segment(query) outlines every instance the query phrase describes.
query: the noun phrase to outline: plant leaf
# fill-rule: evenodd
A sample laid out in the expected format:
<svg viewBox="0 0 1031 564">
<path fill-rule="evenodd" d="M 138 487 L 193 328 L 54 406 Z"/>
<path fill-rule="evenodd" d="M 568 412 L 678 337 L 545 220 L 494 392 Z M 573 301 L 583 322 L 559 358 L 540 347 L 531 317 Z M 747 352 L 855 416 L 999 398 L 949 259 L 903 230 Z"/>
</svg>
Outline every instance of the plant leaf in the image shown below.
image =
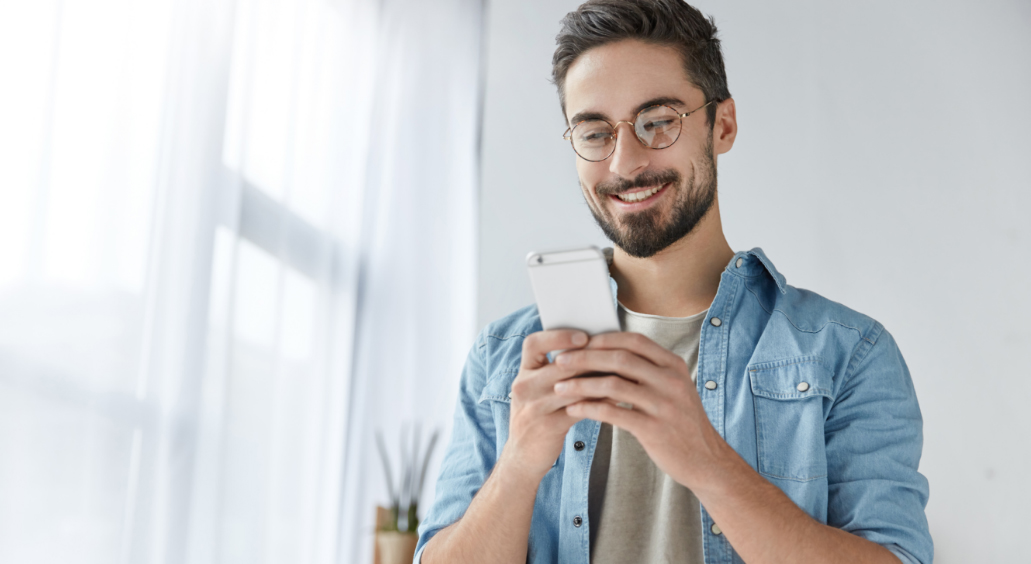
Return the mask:
<svg viewBox="0 0 1031 564">
<path fill-rule="evenodd" d="M 418 488 L 419 470 L 419 448 L 421 436 L 421 428 L 418 422 L 415 422 L 414 442 L 412 451 L 408 459 L 410 468 L 410 473 L 408 477 L 409 505 L 414 504 L 418 499 L 420 492 Z"/>
</svg>

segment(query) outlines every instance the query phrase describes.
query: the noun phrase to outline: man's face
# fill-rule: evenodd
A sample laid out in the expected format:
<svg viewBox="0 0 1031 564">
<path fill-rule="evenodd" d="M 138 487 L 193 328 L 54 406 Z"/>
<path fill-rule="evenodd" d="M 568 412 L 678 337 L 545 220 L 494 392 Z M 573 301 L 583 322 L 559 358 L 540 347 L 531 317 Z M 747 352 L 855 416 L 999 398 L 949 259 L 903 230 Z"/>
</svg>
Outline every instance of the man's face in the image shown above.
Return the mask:
<svg viewBox="0 0 1031 564">
<path fill-rule="evenodd" d="M 628 124 L 618 124 L 615 150 L 608 159 L 594 163 L 575 156 L 581 188 L 594 217 L 608 238 L 629 255 L 642 258 L 652 256 L 689 234 L 711 208 L 716 196 L 716 175 L 711 129 L 703 109 L 684 118 L 680 135 L 673 145 L 663 149 L 652 149 L 643 145 Z M 634 120 L 639 109 L 658 100 L 681 113 L 693 110 L 706 103 L 703 92 L 687 80 L 680 54 L 670 48 L 628 40 L 597 47 L 585 52 L 570 66 L 565 83 L 567 121 L 573 126 L 586 114 L 599 115 L 611 123 Z M 645 193 L 656 189 L 655 193 L 642 200 L 625 202 L 626 195 Z"/>
</svg>

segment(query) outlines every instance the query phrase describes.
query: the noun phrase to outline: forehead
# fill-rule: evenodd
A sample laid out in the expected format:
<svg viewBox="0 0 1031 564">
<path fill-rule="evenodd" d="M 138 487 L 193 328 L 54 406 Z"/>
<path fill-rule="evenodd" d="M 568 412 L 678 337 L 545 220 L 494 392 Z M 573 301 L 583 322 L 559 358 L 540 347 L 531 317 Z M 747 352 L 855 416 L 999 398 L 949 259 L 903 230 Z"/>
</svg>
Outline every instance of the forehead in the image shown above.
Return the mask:
<svg viewBox="0 0 1031 564">
<path fill-rule="evenodd" d="M 590 49 L 579 56 L 568 69 L 564 86 L 567 118 L 582 112 L 598 112 L 616 119 L 626 119 L 631 111 L 643 101 L 661 97 L 676 97 L 690 104 L 703 100 L 703 93 L 688 80 L 680 54 L 672 47 L 650 44 L 634 40 L 625 40 Z"/>
</svg>

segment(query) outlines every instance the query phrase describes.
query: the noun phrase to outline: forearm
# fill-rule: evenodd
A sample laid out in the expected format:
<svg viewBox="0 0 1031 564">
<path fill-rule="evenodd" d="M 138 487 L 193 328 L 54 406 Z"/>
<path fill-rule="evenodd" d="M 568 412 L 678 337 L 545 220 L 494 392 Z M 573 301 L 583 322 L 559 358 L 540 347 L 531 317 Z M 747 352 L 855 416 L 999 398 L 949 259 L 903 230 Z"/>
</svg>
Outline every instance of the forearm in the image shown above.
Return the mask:
<svg viewBox="0 0 1031 564">
<path fill-rule="evenodd" d="M 460 520 L 437 533 L 426 545 L 421 558 L 421 564 L 478 564 L 484 562 L 521 564 L 526 561 L 530 526 L 536 493 L 541 479 L 530 476 L 519 468 L 515 461 L 507 460 L 504 453 Z"/>
<path fill-rule="evenodd" d="M 741 558 L 749 564 L 840 562 L 852 562 L 874 564 L 900 564 L 898 559 L 882 546 L 842 530 L 819 523 L 803 511 L 778 488 L 762 477 L 727 445 L 720 463 L 720 471 L 712 473 L 707 484 L 696 486 L 695 494 Z"/>
</svg>

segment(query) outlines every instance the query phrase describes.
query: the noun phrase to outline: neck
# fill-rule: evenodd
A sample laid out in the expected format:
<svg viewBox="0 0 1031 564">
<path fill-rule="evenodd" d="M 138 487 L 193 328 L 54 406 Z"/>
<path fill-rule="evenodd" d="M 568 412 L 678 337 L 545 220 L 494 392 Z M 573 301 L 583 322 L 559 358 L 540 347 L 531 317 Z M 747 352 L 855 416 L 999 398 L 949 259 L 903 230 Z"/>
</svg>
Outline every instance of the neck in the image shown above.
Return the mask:
<svg viewBox="0 0 1031 564">
<path fill-rule="evenodd" d="M 618 299 L 627 308 L 635 312 L 670 317 L 687 317 L 706 310 L 715 298 L 722 272 L 734 254 L 723 234 L 717 200 L 692 232 L 664 250 L 649 258 L 636 258 L 628 255 L 619 248 L 614 248 L 611 273 L 618 285 Z"/>
</svg>

